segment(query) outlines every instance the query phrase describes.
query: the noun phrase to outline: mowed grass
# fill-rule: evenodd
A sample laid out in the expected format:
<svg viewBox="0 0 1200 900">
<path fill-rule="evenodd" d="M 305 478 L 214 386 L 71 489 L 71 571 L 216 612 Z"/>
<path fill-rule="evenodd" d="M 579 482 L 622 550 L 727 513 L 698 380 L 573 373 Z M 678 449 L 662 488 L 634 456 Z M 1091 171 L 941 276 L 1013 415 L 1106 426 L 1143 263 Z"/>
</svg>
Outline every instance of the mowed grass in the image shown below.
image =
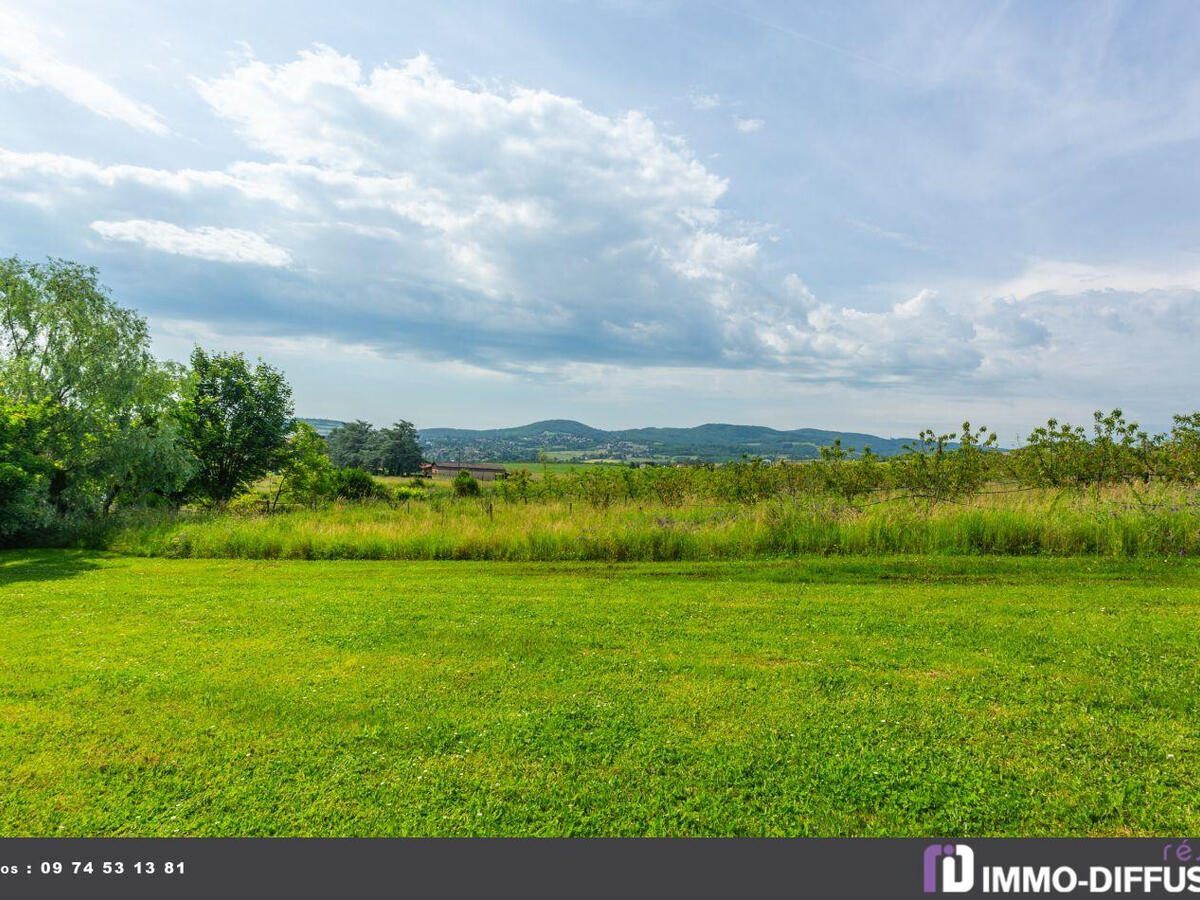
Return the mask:
<svg viewBox="0 0 1200 900">
<path fill-rule="evenodd" d="M 316 562 L 138 559 L 69 551 L 0 553 L 0 835 L 1103 835 L 1196 833 L 1200 827 L 1200 566 L 1191 561 L 942 557 L 807 559 L 768 563 L 587 564 Z"/>
</svg>

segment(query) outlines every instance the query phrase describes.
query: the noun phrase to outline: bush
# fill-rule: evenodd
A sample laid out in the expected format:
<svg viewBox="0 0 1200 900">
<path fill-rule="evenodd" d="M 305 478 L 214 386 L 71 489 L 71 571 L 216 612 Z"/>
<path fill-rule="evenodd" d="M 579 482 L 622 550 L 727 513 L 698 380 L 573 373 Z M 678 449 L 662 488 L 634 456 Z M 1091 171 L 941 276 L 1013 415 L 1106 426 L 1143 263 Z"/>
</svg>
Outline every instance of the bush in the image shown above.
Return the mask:
<svg viewBox="0 0 1200 900">
<path fill-rule="evenodd" d="M 263 513 L 270 511 L 272 507 L 271 499 L 260 492 L 252 490 L 235 497 L 226 505 L 226 509 L 229 513 L 239 515 L 251 515 Z"/>
<path fill-rule="evenodd" d="M 470 496 L 479 496 L 481 492 L 480 484 L 471 474 L 469 471 L 463 470 L 457 474 L 452 483 L 453 489 L 456 495 L 461 497 Z"/>
<path fill-rule="evenodd" d="M 390 495 L 386 487 L 380 483 L 368 472 L 362 469 L 354 468 L 344 468 L 336 471 L 335 478 L 335 497 L 342 500 L 360 501 L 376 499 L 390 499 Z"/>
</svg>

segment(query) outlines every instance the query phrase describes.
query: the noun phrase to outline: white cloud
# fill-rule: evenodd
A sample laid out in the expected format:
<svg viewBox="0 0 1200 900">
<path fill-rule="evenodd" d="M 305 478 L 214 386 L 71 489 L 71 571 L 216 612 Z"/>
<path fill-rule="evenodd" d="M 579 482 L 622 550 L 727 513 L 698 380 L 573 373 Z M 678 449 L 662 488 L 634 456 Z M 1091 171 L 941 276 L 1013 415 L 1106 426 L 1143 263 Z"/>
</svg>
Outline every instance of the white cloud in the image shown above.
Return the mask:
<svg viewBox="0 0 1200 900">
<path fill-rule="evenodd" d="M 723 105 L 720 96 L 714 93 L 706 93 L 694 90 L 688 94 L 688 99 L 694 109 L 701 111 L 706 111 L 718 108 Z"/>
<path fill-rule="evenodd" d="M 0 8 L 0 59 L 7 60 L 9 67 L 0 69 L 0 85 L 44 87 L 57 91 L 67 99 L 103 117 L 120 121 L 139 130 L 154 134 L 165 134 L 168 130 L 160 115 L 148 105 L 130 98 L 89 70 L 59 59 L 52 50 L 43 44 L 31 22 L 14 11 Z"/>
<path fill-rule="evenodd" d="M 734 115 L 733 120 L 736 130 L 742 133 L 753 133 L 762 129 L 766 122 L 759 118 L 745 118 L 740 116 Z"/>
<path fill-rule="evenodd" d="M 1073 295 L 1094 291 L 1117 291 L 1139 293 L 1156 290 L 1178 289 L 1200 291 L 1200 269 L 1145 268 L 1122 265 L 1101 266 L 1073 261 L 1036 259 L 1032 261 L 1021 274 L 992 288 L 988 292 L 998 296 L 1024 298 L 1045 293 Z"/>
<path fill-rule="evenodd" d="M 384 356 L 419 353 L 440 361 L 549 381 L 586 366 L 677 367 L 701 371 L 751 369 L 785 375 L 790 384 L 925 384 L 938 391 L 986 384 L 993 391 L 1052 377 L 1064 384 L 1102 363 L 1109 378 L 1135 379 L 1190 362 L 1186 348 L 1200 324 L 1200 277 L 1195 273 L 1034 261 L 1021 276 L 1000 284 L 918 285 L 882 309 L 854 309 L 821 297 L 796 275 L 782 277 L 766 257 L 761 228 L 731 219 L 720 206 L 728 184 L 644 114 L 600 115 L 571 98 L 533 89 L 465 86 L 443 76 L 426 56 L 374 69 L 320 46 L 278 66 L 246 57 L 221 77 L 195 83 L 203 99 L 260 157 L 209 170 L 113 165 L 61 154 L 0 151 L 0 196 L 40 209 L 57 234 L 90 228 L 108 241 L 212 261 L 250 263 L 208 281 L 210 327 L 229 334 L 261 334 L 288 345 L 317 336 Z M 908 237 L 859 222 L 858 229 L 901 243 Z M 223 276 L 230 299 L 214 297 Z M 138 211 L 116 222 L 113 209 Z M 152 263 L 139 253 L 139 271 Z"/>
<path fill-rule="evenodd" d="M 291 257 L 287 250 L 273 245 L 260 235 L 250 231 L 204 226 L 189 230 L 168 222 L 153 220 L 98 221 L 92 221 L 90 228 L 107 240 L 138 243 L 157 251 L 218 262 L 254 264 L 277 267 L 289 265 Z"/>
</svg>

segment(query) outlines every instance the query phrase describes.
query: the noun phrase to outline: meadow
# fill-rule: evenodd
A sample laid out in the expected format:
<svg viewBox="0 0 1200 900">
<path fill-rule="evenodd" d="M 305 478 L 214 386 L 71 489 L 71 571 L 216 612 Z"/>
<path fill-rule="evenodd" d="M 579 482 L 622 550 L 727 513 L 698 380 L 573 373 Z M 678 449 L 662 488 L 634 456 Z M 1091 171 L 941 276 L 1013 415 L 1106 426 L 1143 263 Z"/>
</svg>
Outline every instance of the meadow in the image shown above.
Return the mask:
<svg viewBox="0 0 1200 900">
<path fill-rule="evenodd" d="M 479 497 L 456 497 L 441 484 L 427 490 L 420 500 L 344 503 L 272 513 L 187 510 L 160 513 L 144 512 L 111 521 L 75 540 L 76 545 L 142 556 L 211 558 L 565 561 L 687 561 L 785 558 L 806 555 L 909 554 L 1158 557 L 1200 555 L 1200 494 L 1195 489 L 1165 486 L 1143 491 L 1121 486 L 1086 493 L 1044 489 L 986 494 L 933 504 L 922 499 L 878 497 L 858 507 L 826 496 L 781 496 L 737 502 L 708 499 L 669 505 L 650 499 L 595 504 L 579 498 L 505 502 L 490 491 Z"/>
<path fill-rule="evenodd" d="M 1200 674 L 1194 658 L 1200 631 L 1200 565 L 1192 560 L 935 556 L 814 558 L 767 562 L 597 564 L 147 559 L 84 551 L 0 552 L 0 834 L 19 835 L 1109 835 L 1193 833 L 1200 827 Z"/>
<path fill-rule="evenodd" d="M 21 537 L 23 548 L 0 552 L 0 827 L 2 835 L 1139 835 L 1188 833 L 1200 826 L 1200 669 L 1200 415 L 1179 418 L 1171 434 L 1149 439 L 1115 412 L 1097 419 L 1095 437 L 1051 422 L 1018 451 L 999 452 L 982 430 L 922 437 L 897 458 L 832 445 L 814 462 L 731 461 L 720 465 L 520 467 L 498 482 L 387 477 L 330 463 L 319 436 L 298 431 L 290 462 L 223 502 L 156 495 Z"/>
<path fill-rule="evenodd" d="M 58 543 L 146 556 L 193 558 L 566 561 L 690 561 L 788 558 L 807 555 L 914 554 L 1170 557 L 1200 554 L 1200 414 L 1177 416 L 1173 432 L 1151 438 L 1116 411 L 1096 414 L 1094 436 L 1054 421 L 1033 432 L 1026 447 L 1001 453 L 993 435 L 964 423 L 960 433 L 937 435 L 927 430 L 898 456 L 885 459 L 838 444 L 821 449 L 821 459 L 800 463 L 747 458 L 718 465 L 650 466 L 590 465 L 555 471 L 512 468 L 504 479 L 482 484 L 465 473 L 450 479 L 378 479 L 361 470 L 334 470 L 318 451 L 308 477 L 298 470 L 259 484 L 233 502 L 152 510 L 135 507 L 94 521 Z"/>
</svg>

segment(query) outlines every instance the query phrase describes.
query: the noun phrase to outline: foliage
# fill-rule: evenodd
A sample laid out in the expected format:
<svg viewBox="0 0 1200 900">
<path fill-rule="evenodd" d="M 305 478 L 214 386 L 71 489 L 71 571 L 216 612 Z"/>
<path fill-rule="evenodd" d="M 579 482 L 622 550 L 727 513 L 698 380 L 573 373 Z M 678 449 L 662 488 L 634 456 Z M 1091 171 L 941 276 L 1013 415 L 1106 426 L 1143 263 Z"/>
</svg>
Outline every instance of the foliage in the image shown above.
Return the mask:
<svg viewBox="0 0 1200 900">
<path fill-rule="evenodd" d="M 508 477 L 498 481 L 496 487 L 497 494 L 503 499 L 512 502 L 516 501 L 528 502 L 533 490 L 533 476 L 527 467 L 519 467 L 508 473 Z"/>
<path fill-rule="evenodd" d="M 344 468 L 335 470 L 334 477 L 334 493 L 337 499 L 359 501 L 381 499 L 391 499 L 388 489 L 374 478 L 371 473 L 362 469 L 352 468 Z"/>
<path fill-rule="evenodd" d="M 426 490 L 420 486 L 415 486 L 411 485 L 399 485 L 392 489 L 390 499 L 397 502 L 406 502 L 414 500 L 423 500 L 427 499 Z"/>
<path fill-rule="evenodd" d="M 23 531 L 34 530 L 49 524 L 53 512 L 46 499 L 50 462 L 35 451 L 43 442 L 42 430 L 45 412 L 43 408 L 32 404 L 21 404 L 10 399 L 0 389 L 0 540 Z"/>
<path fill-rule="evenodd" d="M 336 466 L 363 469 L 378 475 L 393 476 L 415 475 L 419 472 L 422 459 L 416 428 L 411 422 L 399 421 L 389 428 L 377 429 L 363 420 L 357 420 L 334 429 L 328 437 L 329 457 Z"/>
<path fill-rule="evenodd" d="M 1171 435 L 1164 448 L 1165 468 L 1175 480 L 1191 483 L 1200 482 L 1200 411 L 1188 415 L 1174 415 Z"/>
<path fill-rule="evenodd" d="M 328 446 L 328 454 L 331 461 L 337 468 L 357 468 L 364 469 L 368 466 L 366 448 L 373 431 L 373 426 L 363 420 L 357 420 L 335 428 L 326 439 Z"/>
<path fill-rule="evenodd" d="M 905 446 L 905 452 L 891 465 L 894 485 L 911 496 L 934 502 L 949 500 L 976 493 L 987 481 L 988 475 L 986 453 L 996 446 L 997 436 L 983 428 L 973 431 L 969 422 L 963 422 L 961 432 L 937 435 L 931 430 L 922 431 L 916 442 Z M 952 442 L 958 440 L 957 448 L 951 449 Z"/>
<path fill-rule="evenodd" d="M 118 500 L 136 502 L 147 494 L 168 494 L 178 490 L 194 470 L 194 462 L 180 442 L 175 418 L 179 396 L 179 372 L 156 362 L 150 354 L 145 321 L 132 311 L 118 306 L 98 282 L 97 270 L 59 259 L 38 265 L 13 258 L 0 261 L 0 383 L 8 404 L 39 410 L 35 445 L 24 446 L 23 454 L 37 456 L 44 471 L 46 498 L 57 517 L 65 520 L 108 511 Z"/>
<path fill-rule="evenodd" d="M 392 427 L 380 429 L 372 433 L 365 447 L 367 469 L 377 474 L 391 476 L 405 476 L 419 473 L 422 457 L 416 428 L 411 422 L 397 421 Z"/>
<path fill-rule="evenodd" d="M 464 469 L 460 471 L 453 480 L 452 485 L 454 493 L 458 496 L 463 497 L 480 495 L 481 491 L 479 483 L 470 472 Z"/>
<path fill-rule="evenodd" d="M 861 455 L 857 455 L 854 447 L 844 448 L 838 438 L 831 446 L 820 448 L 820 465 L 817 470 L 820 475 L 820 482 L 825 491 L 844 501 L 852 503 L 876 489 L 881 481 L 878 460 L 869 447 L 865 447 Z"/>
<path fill-rule="evenodd" d="M 1177 429 L 1170 435 L 1150 436 L 1137 425 L 1126 420 L 1122 411 L 1118 409 L 1107 414 L 1097 411 L 1093 417 L 1093 434 L 1090 439 L 1083 428 L 1052 419 L 1031 433 L 1026 446 L 1011 455 L 1012 470 L 1023 483 L 1038 486 L 1065 487 L 1088 487 L 1138 481 L 1146 483 L 1155 478 L 1180 481 L 1189 481 L 1187 442 L 1187 417 L 1176 416 Z"/>
<path fill-rule="evenodd" d="M 222 505 L 283 462 L 293 414 L 291 390 L 282 373 L 263 362 L 251 367 L 241 353 L 208 353 L 198 346 L 191 355 L 191 373 L 179 416 L 187 446 L 198 461 L 198 470 L 189 485 L 190 492 L 198 498 Z"/>
<path fill-rule="evenodd" d="M 286 504 L 313 507 L 335 496 L 337 492 L 337 471 L 327 455 L 325 441 L 312 426 L 305 422 L 297 422 L 289 438 L 277 470 L 278 478 L 271 507 L 277 509 L 281 498 Z"/>
</svg>

